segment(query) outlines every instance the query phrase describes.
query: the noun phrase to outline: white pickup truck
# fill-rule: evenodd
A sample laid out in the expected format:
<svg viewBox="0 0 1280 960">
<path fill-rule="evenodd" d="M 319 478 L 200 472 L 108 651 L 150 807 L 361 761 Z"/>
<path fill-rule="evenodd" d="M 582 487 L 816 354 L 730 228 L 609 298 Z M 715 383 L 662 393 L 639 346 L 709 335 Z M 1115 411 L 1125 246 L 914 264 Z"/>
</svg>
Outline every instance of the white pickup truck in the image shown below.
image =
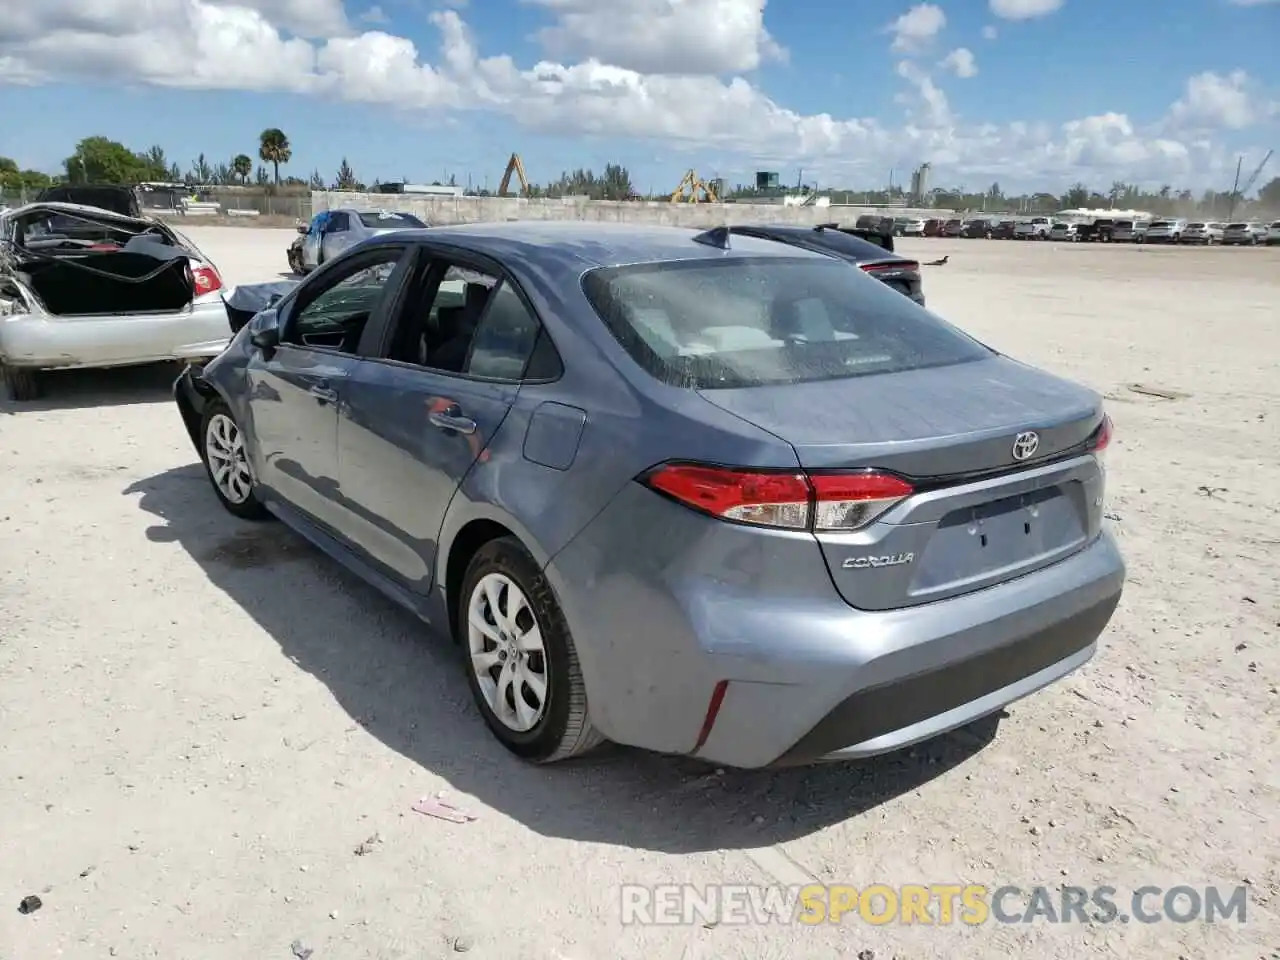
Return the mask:
<svg viewBox="0 0 1280 960">
<path fill-rule="evenodd" d="M 1054 223 L 1051 217 L 1035 217 L 1018 223 L 1015 229 L 1015 239 L 1022 240 L 1047 240 Z"/>
</svg>

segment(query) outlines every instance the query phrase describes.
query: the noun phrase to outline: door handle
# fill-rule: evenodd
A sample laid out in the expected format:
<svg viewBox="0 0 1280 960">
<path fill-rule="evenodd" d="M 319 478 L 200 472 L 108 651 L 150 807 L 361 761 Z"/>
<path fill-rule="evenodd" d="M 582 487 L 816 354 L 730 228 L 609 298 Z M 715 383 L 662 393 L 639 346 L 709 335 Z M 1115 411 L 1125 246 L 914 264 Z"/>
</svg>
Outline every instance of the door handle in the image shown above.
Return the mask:
<svg viewBox="0 0 1280 960">
<path fill-rule="evenodd" d="M 441 412 L 433 412 L 428 415 L 430 423 L 440 429 L 466 435 L 474 434 L 477 428 L 475 421 L 463 415 L 460 407 L 454 405 Z"/>
<path fill-rule="evenodd" d="M 311 385 L 308 392 L 321 404 L 332 403 L 336 403 L 338 399 L 337 391 L 331 388 L 327 384 L 327 380 Z"/>
</svg>

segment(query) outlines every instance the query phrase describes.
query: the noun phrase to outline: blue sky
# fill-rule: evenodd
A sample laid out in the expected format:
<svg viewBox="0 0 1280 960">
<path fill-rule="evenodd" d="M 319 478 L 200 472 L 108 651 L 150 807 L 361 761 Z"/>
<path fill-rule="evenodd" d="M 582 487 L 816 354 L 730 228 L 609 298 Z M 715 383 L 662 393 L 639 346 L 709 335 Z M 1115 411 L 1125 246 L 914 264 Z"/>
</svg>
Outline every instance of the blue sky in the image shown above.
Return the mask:
<svg viewBox="0 0 1280 960">
<path fill-rule="evenodd" d="M 1280 2 L 1273 0 L 942 0 L 932 3 L 704 0 L 472 0 L 468 3 L 420 0 L 163 0 L 40 0 L 0 18 L 0 154 L 52 172 L 83 135 L 104 134 L 140 150 L 157 142 L 184 168 L 202 151 L 213 162 L 255 150 L 259 130 L 281 126 L 294 144 L 290 173 L 332 175 L 345 155 L 361 178 L 429 180 L 449 174 L 494 186 L 511 151 L 519 151 L 533 180 L 546 181 L 568 168 L 625 164 L 640 190 L 673 188 L 685 169 L 745 181 L 756 168 L 852 188 L 878 186 L 925 160 L 934 162 L 937 184 L 1061 190 L 1076 179 L 1104 187 L 1114 180 L 1227 188 L 1239 153 L 1256 162 L 1268 145 L 1280 146 Z"/>
</svg>

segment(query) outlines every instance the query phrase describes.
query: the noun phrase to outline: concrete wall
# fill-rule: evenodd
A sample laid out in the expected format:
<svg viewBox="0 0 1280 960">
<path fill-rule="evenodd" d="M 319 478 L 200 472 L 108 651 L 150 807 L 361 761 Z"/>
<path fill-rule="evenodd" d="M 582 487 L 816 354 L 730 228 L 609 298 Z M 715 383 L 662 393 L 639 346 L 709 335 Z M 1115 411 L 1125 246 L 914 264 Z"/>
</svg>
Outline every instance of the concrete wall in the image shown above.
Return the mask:
<svg viewBox="0 0 1280 960">
<path fill-rule="evenodd" d="M 783 223 L 809 226 L 832 221 L 851 225 L 860 215 L 869 214 L 897 217 L 917 215 L 924 217 L 948 216 L 949 211 L 851 206 L 789 207 L 780 204 L 698 203 L 589 201 L 574 199 L 545 199 L 418 196 L 387 194 L 364 194 L 316 191 L 312 193 L 312 212 L 341 207 L 384 209 L 410 212 L 432 225 L 474 222 L 501 222 L 509 220 L 581 220 L 655 224 L 692 227 L 708 227 L 737 223 Z"/>
</svg>

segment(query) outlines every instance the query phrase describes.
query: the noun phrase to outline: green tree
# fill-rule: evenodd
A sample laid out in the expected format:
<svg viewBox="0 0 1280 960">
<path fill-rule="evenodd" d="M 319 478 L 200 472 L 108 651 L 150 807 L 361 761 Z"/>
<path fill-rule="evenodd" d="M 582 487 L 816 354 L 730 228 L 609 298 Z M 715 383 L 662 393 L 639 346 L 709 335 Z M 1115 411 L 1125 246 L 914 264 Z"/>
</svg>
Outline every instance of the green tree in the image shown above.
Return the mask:
<svg viewBox="0 0 1280 960">
<path fill-rule="evenodd" d="M 280 183 L 279 167 L 290 161 L 292 155 L 290 143 L 284 132 L 277 128 L 267 128 L 260 135 L 260 143 L 259 156 L 262 161 L 272 165 L 274 173 L 274 181 L 277 187 Z"/>
<path fill-rule="evenodd" d="M 145 170 L 142 180 L 163 181 L 169 178 L 170 165 L 164 150 L 160 145 L 153 145 L 144 153 L 139 155 L 139 159 Z"/>
<path fill-rule="evenodd" d="M 247 155 L 242 153 L 235 156 L 232 161 L 231 167 L 235 174 L 239 177 L 242 184 L 247 185 L 249 176 L 253 173 L 253 160 Z"/>
<path fill-rule="evenodd" d="M 337 191 L 353 192 L 359 189 L 359 185 L 355 175 L 346 158 L 343 157 L 335 182 L 334 189 Z"/>
<path fill-rule="evenodd" d="M 191 170 L 191 177 L 195 183 L 203 185 L 208 184 L 214 179 L 214 170 L 208 162 L 204 153 L 200 153 L 192 165 Z"/>
<path fill-rule="evenodd" d="M 74 183 L 100 183 L 131 184 L 148 179 L 148 175 L 151 171 L 148 163 L 121 143 L 102 136 L 91 136 L 83 139 L 78 143 L 74 154 L 63 162 L 68 181 Z"/>
</svg>

